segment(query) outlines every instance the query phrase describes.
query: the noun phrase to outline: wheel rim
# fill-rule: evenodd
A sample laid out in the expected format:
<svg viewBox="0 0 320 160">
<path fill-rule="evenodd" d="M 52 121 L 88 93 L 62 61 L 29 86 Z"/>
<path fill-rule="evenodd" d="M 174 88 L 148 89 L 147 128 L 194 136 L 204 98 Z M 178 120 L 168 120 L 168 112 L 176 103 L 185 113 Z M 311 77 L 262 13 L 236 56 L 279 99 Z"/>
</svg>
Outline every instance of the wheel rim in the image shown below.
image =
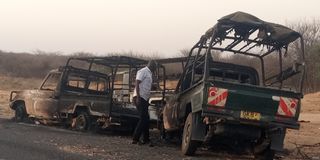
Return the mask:
<svg viewBox="0 0 320 160">
<path fill-rule="evenodd" d="M 190 135 L 190 124 L 187 124 L 186 129 L 184 140 L 184 143 L 187 144 L 188 144 Z"/>
<path fill-rule="evenodd" d="M 86 121 L 85 117 L 83 115 L 79 115 L 81 116 L 78 116 L 76 125 L 77 129 L 82 130 L 84 130 L 87 122 Z"/>
</svg>

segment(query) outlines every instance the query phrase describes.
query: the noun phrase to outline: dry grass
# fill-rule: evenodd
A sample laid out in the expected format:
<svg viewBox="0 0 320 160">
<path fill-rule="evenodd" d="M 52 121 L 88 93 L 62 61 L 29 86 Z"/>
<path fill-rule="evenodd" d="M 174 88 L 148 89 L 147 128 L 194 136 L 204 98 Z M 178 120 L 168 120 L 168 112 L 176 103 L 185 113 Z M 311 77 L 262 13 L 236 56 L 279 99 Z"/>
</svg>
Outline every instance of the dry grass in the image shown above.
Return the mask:
<svg viewBox="0 0 320 160">
<path fill-rule="evenodd" d="M 9 107 L 9 97 L 10 91 L 4 91 L 0 90 L 0 115 L 3 116 L 13 116 L 13 112 Z"/>
<path fill-rule="evenodd" d="M 38 88 L 40 85 L 42 81 L 42 79 L 36 78 L 28 78 L 14 77 L 0 76 L 0 81 L 1 85 L 0 86 L 0 90 L 8 90 L 6 91 L 16 90 L 31 89 Z"/>
<path fill-rule="evenodd" d="M 166 83 L 166 88 L 169 89 L 175 89 L 177 85 L 178 81 L 179 80 L 167 80 Z"/>
<path fill-rule="evenodd" d="M 320 92 L 315 92 L 317 93 L 313 93 L 305 95 L 303 99 L 302 100 L 302 113 L 320 113 Z"/>
</svg>

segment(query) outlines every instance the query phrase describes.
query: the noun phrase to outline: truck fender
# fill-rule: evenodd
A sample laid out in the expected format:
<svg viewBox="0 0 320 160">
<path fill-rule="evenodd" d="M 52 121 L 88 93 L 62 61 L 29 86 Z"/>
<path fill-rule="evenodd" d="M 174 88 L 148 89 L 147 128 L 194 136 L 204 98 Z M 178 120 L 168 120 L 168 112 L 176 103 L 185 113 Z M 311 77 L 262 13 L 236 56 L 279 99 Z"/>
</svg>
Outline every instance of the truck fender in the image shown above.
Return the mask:
<svg viewBox="0 0 320 160">
<path fill-rule="evenodd" d="M 10 102 L 10 103 L 9 105 L 11 109 L 15 110 L 16 106 L 21 103 L 23 103 L 25 106 L 25 102 L 22 100 L 18 100 Z"/>
<path fill-rule="evenodd" d="M 195 113 L 193 113 L 192 116 L 192 121 L 193 125 L 192 130 L 192 134 L 190 135 L 192 135 L 191 139 L 193 140 L 200 141 L 204 141 L 206 134 L 206 125 L 207 124 L 203 123 L 201 115 L 201 113 L 199 112 Z"/>
<path fill-rule="evenodd" d="M 80 110 L 87 111 L 90 115 L 91 110 L 90 112 L 90 107 L 85 106 L 87 105 L 79 104 L 75 104 L 72 111 L 72 114 L 76 113 L 79 109 Z"/>
</svg>

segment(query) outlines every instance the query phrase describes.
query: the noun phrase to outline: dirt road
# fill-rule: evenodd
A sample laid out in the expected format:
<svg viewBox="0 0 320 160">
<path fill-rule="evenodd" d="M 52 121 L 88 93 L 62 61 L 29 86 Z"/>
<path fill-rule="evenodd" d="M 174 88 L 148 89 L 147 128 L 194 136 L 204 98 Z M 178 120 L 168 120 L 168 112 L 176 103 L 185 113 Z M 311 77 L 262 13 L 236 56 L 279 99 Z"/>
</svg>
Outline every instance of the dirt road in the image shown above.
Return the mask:
<svg viewBox="0 0 320 160">
<path fill-rule="evenodd" d="M 253 159 L 253 155 L 239 155 L 231 154 L 226 151 L 205 151 L 200 149 L 195 157 L 188 157 L 182 156 L 178 145 L 165 143 L 158 140 L 156 131 L 153 131 L 153 135 L 152 139 L 155 143 L 154 147 L 139 145 L 134 145 L 130 144 L 131 140 L 130 136 L 122 133 L 113 133 L 109 132 L 101 134 L 93 133 L 82 133 L 65 129 L 55 126 L 47 126 L 32 124 L 16 123 L 7 118 L 0 118 L 0 160 L 6 160 L 31 159 L 35 160 L 52 159 L 102 159 L 149 159 L 157 160 L 168 159 L 194 159 L 198 160 L 215 158 L 216 159 Z M 315 159 L 320 158 L 320 145 L 316 146 L 310 146 L 320 142 L 320 122 L 313 123 L 309 122 L 303 123 L 300 131 L 288 131 L 288 135 L 286 139 L 286 146 L 287 152 L 280 154 L 280 159 L 298 159 L 307 158 L 301 154 L 306 154 L 311 159 Z M 296 145 L 301 147 L 298 151 Z M 301 146 L 303 145 L 311 145 L 309 146 Z"/>
<path fill-rule="evenodd" d="M 83 159 L 86 157 L 71 153 L 67 153 L 60 150 L 52 144 L 52 138 L 56 138 L 55 134 L 59 137 L 59 131 L 53 131 L 49 129 L 42 129 L 38 127 L 27 126 L 18 124 L 11 123 L 8 119 L 0 119 L 0 159 L 4 160 L 15 159 L 58 159 Z"/>
<path fill-rule="evenodd" d="M 70 160 L 75 159 L 141 159 L 152 159 L 156 160 L 167 159 L 207 159 L 211 157 L 215 157 L 225 159 L 222 153 L 205 153 L 200 151 L 198 156 L 194 158 L 190 158 L 182 156 L 178 146 L 173 144 L 166 144 L 158 142 L 154 136 L 152 140 L 156 143 L 154 147 L 130 144 L 131 140 L 130 136 L 119 133 L 106 133 L 102 134 L 90 133 L 82 133 L 64 129 L 57 127 L 20 123 L 16 123 L 9 119 L 0 118 L 0 159 L 8 160 L 12 159 L 16 160 L 21 159 L 39 160 L 48 159 L 66 159 Z M 227 157 L 239 158 L 241 156 L 231 155 Z M 247 156 L 242 156 L 244 158 Z"/>
</svg>

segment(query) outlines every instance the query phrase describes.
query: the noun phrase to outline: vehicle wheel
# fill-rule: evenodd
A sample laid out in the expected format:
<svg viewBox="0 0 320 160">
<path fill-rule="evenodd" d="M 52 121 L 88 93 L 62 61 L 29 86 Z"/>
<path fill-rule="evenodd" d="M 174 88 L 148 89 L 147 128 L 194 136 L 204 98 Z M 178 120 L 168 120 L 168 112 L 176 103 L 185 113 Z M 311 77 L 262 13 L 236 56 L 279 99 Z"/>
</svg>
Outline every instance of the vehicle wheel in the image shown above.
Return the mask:
<svg viewBox="0 0 320 160">
<path fill-rule="evenodd" d="M 270 148 L 269 146 L 268 148 L 267 148 L 262 152 L 258 154 L 255 155 L 255 159 L 260 160 L 273 160 L 275 156 L 275 151 L 271 149 Z"/>
<path fill-rule="evenodd" d="M 89 129 L 91 121 L 90 122 L 90 117 L 87 112 L 80 112 L 77 116 L 75 120 L 75 129 L 79 131 L 85 131 Z"/>
<path fill-rule="evenodd" d="M 164 126 L 163 120 L 163 116 L 162 115 L 158 117 L 160 118 L 157 120 L 157 128 L 160 132 L 160 135 L 161 139 L 166 139 L 166 132 Z"/>
<path fill-rule="evenodd" d="M 27 117 L 27 115 L 24 104 L 18 104 L 16 108 L 15 109 L 15 121 L 17 122 L 21 122 L 25 121 L 25 120 Z"/>
<path fill-rule="evenodd" d="M 189 113 L 189 114 L 185 122 L 183 133 L 182 142 L 182 153 L 185 155 L 190 155 L 188 156 L 194 155 L 194 154 L 196 150 L 199 145 L 199 142 L 197 141 L 191 140 L 192 134 L 192 126 L 193 128 L 192 119 L 192 113 Z"/>
<path fill-rule="evenodd" d="M 72 127 L 72 118 L 70 117 L 66 119 L 62 119 L 61 121 L 62 123 L 62 127 L 66 129 L 68 129 Z"/>
<path fill-rule="evenodd" d="M 165 124 L 161 123 L 158 125 L 158 129 L 160 132 L 161 139 L 166 139 L 167 137 L 166 131 L 164 127 L 164 125 Z"/>
</svg>

